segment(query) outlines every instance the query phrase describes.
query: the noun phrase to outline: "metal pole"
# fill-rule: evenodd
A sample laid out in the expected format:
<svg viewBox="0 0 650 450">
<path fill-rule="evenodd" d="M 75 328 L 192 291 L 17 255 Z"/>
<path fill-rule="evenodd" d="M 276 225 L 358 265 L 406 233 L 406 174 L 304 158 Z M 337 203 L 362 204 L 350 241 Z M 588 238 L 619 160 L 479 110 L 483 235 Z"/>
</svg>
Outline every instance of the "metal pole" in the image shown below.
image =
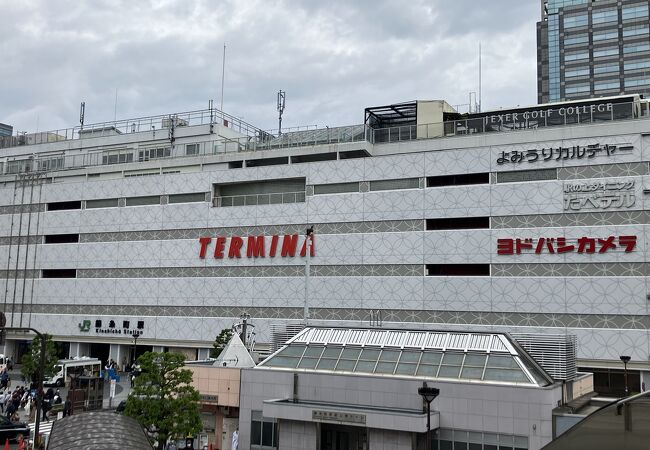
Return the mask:
<svg viewBox="0 0 650 450">
<path fill-rule="evenodd" d="M 427 432 L 426 441 L 427 445 L 426 450 L 431 450 L 431 446 L 430 427 L 430 402 L 427 402 Z"/>
<path fill-rule="evenodd" d="M 307 229 L 306 236 L 305 248 L 306 252 L 305 275 L 305 286 L 304 305 L 304 309 L 303 313 L 305 325 L 308 326 L 309 316 L 309 298 L 310 276 L 310 255 L 312 250 L 313 226 Z"/>
<path fill-rule="evenodd" d="M 625 390 L 625 394 L 626 398 L 629 394 L 628 383 L 627 362 L 624 361 L 624 374 Z"/>
</svg>

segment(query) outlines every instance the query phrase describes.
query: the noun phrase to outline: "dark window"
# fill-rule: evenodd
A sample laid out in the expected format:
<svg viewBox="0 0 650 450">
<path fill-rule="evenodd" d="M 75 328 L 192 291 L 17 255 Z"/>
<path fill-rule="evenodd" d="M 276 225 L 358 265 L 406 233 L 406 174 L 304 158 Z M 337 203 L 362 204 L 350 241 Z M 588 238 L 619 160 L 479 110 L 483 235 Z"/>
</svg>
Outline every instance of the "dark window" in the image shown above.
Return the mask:
<svg viewBox="0 0 650 450">
<path fill-rule="evenodd" d="M 137 324 L 137 329 L 144 329 L 144 321 L 138 321 Z"/>
<path fill-rule="evenodd" d="M 419 188 L 419 178 L 408 178 L 404 179 L 380 180 L 370 181 L 370 191 L 396 190 L 405 189 L 415 189 Z"/>
<path fill-rule="evenodd" d="M 497 172 L 497 183 L 521 182 L 532 181 L 536 181 L 553 180 L 557 179 L 557 169 L 554 168 L 550 169 L 540 169 L 519 171 Z"/>
<path fill-rule="evenodd" d="M 426 267 L 428 276 L 490 276 L 490 264 L 427 264 Z"/>
<path fill-rule="evenodd" d="M 101 328 L 102 324 L 102 320 L 95 320 L 95 327 L 97 328 Z"/>
<path fill-rule="evenodd" d="M 436 176 L 427 177 L 427 187 L 438 187 L 447 186 L 464 185 L 485 184 L 489 184 L 489 172 L 483 173 L 461 174 L 454 175 Z"/>
<path fill-rule="evenodd" d="M 141 197 L 129 197 L 125 199 L 126 206 L 134 206 L 155 205 L 160 205 L 160 196 L 143 196 Z"/>
<path fill-rule="evenodd" d="M 276 158 L 253 159 L 246 161 L 246 167 L 257 167 L 266 166 L 279 165 L 288 164 L 288 157 L 274 157 Z"/>
<path fill-rule="evenodd" d="M 125 329 L 129 329 L 130 325 L 130 322 L 128 320 L 124 320 L 126 321 L 123 321 L 123 323 L 122 327 Z"/>
<path fill-rule="evenodd" d="M 72 243 L 79 243 L 79 234 L 56 234 L 54 235 L 44 235 L 44 243 L 47 244 Z"/>
<path fill-rule="evenodd" d="M 76 269 L 42 269 L 42 278 L 76 278 Z"/>
<path fill-rule="evenodd" d="M 55 202 L 47 204 L 47 210 L 49 211 L 70 210 L 81 209 L 81 201 L 66 201 L 62 202 Z"/>
<path fill-rule="evenodd" d="M 445 230 L 468 229 L 486 229 L 490 228 L 490 224 L 489 217 L 463 217 L 461 218 L 451 218 L 429 219 L 426 220 L 426 230 Z"/>
<path fill-rule="evenodd" d="M 110 199 L 106 199 L 86 200 L 86 209 L 115 207 L 118 207 L 118 198 L 111 198 Z"/>
<path fill-rule="evenodd" d="M 329 153 L 322 153 L 307 155 L 297 155 L 291 157 L 291 163 L 302 163 L 324 161 L 333 160 L 337 160 L 337 155 L 334 151 Z"/>
<path fill-rule="evenodd" d="M 262 422 L 258 421 L 252 421 L 251 426 L 251 445 L 260 445 L 261 443 L 261 428 Z"/>
<path fill-rule="evenodd" d="M 352 150 L 354 151 L 349 151 L 339 152 L 339 159 L 349 159 L 362 158 L 369 157 L 370 155 L 367 151 L 363 150 Z"/>
<path fill-rule="evenodd" d="M 242 168 L 243 166 L 243 161 L 232 161 L 228 163 L 229 170 L 230 169 Z"/>
<path fill-rule="evenodd" d="M 182 203 L 201 202 L 205 202 L 205 198 L 206 196 L 204 192 L 199 193 L 175 194 L 169 195 L 168 199 L 170 203 Z"/>
</svg>

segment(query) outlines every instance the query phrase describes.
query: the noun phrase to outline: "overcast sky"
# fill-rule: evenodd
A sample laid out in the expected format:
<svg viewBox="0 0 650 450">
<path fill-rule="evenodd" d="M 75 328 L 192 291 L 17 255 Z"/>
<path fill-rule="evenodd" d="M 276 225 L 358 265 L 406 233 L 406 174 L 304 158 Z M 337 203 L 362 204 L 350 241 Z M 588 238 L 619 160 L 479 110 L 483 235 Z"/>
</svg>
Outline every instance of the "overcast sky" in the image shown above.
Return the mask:
<svg viewBox="0 0 650 450">
<path fill-rule="evenodd" d="M 279 89 L 287 91 L 283 125 L 288 127 L 304 125 L 333 126 L 363 123 L 363 108 L 417 99 L 443 99 L 453 105 L 468 104 L 469 91 L 478 92 L 478 42 L 482 42 L 482 110 L 536 104 L 536 60 L 535 23 L 539 18 L 539 0 L 499 0 L 491 2 L 475 0 L 328 0 L 324 1 L 222 0 L 0 0 L 0 121 L 14 126 L 14 131 L 41 131 L 78 125 L 80 101 L 86 101 L 86 124 L 113 119 L 117 88 L 117 117 L 122 119 L 207 108 L 209 98 L 220 103 L 223 44 L 226 43 L 224 111 L 264 129 L 277 127 L 276 94 Z"/>
</svg>

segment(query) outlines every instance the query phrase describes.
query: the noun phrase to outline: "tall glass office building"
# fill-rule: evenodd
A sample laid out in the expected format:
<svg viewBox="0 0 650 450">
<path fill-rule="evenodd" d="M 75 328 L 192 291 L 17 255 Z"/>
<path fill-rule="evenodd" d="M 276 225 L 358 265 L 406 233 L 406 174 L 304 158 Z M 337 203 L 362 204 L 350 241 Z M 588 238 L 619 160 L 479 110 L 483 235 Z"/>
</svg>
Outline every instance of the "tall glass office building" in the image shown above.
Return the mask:
<svg viewBox="0 0 650 450">
<path fill-rule="evenodd" d="M 650 94 L 650 54 L 649 9 L 647 0 L 542 0 L 541 20 L 537 25 L 538 59 L 538 102 L 544 103 L 574 99 L 618 95 L 624 93 Z"/>
</svg>

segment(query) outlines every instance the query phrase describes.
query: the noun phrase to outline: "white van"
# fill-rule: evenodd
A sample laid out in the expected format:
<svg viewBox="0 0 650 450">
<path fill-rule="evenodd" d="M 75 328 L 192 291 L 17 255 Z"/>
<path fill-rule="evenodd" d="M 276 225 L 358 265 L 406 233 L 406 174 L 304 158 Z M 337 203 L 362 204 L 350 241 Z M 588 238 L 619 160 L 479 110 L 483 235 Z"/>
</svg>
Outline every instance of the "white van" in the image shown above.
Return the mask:
<svg viewBox="0 0 650 450">
<path fill-rule="evenodd" d="M 100 376 L 101 367 L 102 365 L 99 359 L 87 357 L 81 357 L 72 359 L 59 360 L 55 367 L 56 373 L 50 378 L 44 380 L 44 385 L 62 387 L 69 381 L 68 377 L 71 375 L 85 375 Z"/>
</svg>

